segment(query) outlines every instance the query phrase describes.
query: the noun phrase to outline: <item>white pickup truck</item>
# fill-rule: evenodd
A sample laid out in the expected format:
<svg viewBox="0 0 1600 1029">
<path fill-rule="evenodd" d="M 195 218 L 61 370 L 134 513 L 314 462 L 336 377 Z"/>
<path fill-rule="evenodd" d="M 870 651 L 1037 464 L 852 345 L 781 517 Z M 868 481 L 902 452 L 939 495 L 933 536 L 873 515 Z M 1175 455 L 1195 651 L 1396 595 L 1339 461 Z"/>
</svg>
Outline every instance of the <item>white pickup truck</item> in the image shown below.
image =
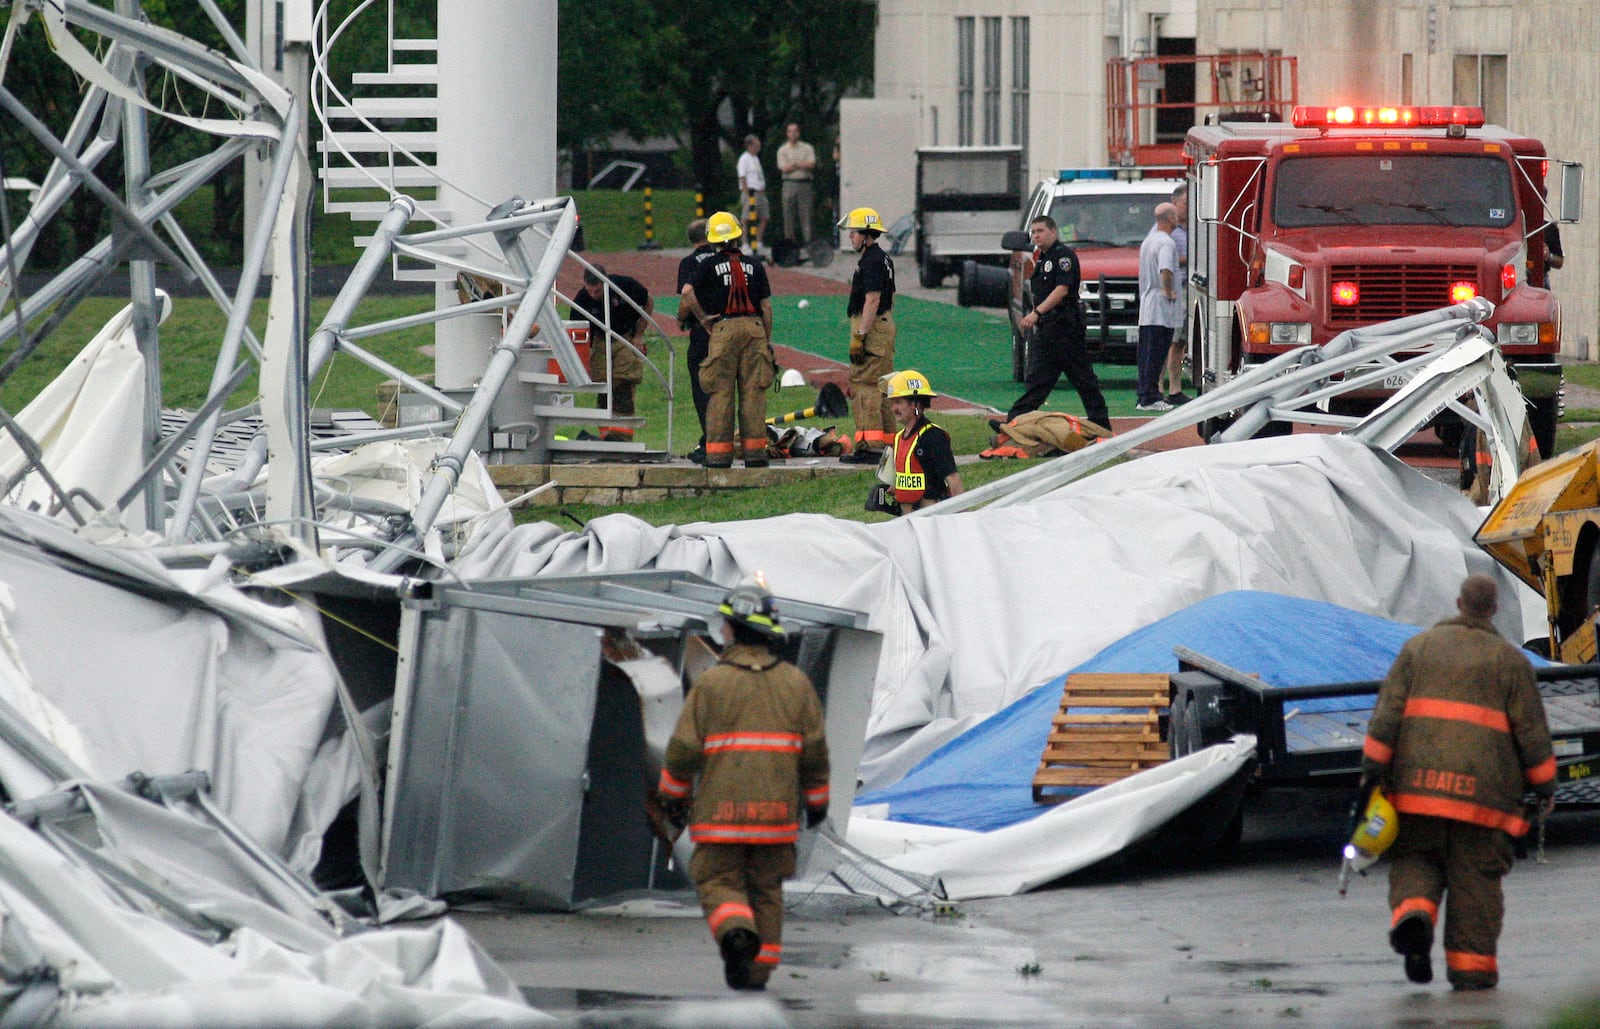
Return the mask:
<svg viewBox="0 0 1600 1029">
<path fill-rule="evenodd" d="M 1004 267 L 1009 257 L 999 244 L 1001 234 L 1015 227 L 1022 199 L 1022 151 L 1020 147 L 924 147 L 917 150 L 916 252 L 921 286 L 931 289 L 940 287 L 948 275 L 961 273 L 966 262 Z"/>
</svg>

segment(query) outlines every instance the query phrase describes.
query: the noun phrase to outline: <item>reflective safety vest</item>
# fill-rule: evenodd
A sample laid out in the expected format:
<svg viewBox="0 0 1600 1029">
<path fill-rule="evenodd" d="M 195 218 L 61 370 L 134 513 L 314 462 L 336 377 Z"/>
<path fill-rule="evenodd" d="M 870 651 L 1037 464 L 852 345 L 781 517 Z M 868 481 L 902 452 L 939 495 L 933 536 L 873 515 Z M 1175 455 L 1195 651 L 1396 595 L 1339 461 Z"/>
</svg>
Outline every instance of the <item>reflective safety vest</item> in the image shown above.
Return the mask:
<svg viewBox="0 0 1600 1029">
<path fill-rule="evenodd" d="M 923 425 L 914 435 L 907 437 L 904 430 L 896 434 L 894 445 L 894 497 L 898 503 L 915 506 L 924 497 L 927 487 L 926 475 L 915 455 L 915 449 L 920 436 L 933 426 L 925 421 Z"/>
</svg>

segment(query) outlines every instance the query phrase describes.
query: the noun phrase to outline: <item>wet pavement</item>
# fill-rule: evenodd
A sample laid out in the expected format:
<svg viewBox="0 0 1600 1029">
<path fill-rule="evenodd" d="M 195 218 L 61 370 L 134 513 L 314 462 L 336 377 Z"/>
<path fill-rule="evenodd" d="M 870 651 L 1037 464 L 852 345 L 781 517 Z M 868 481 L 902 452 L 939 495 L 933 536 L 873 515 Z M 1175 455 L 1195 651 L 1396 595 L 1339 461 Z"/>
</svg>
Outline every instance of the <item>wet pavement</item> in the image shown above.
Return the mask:
<svg viewBox="0 0 1600 1029">
<path fill-rule="evenodd" d="M 1594 900 L 1600 896 L 1600 812 L 1559 812 L 1547 832 L 1547 864 L 1521 860 L 1506 881 L 1507 917 L 1501 948 L 1502 988 L 1484 994 L 1452 994 L 1436 947 L 1436 981 L 1427 987 L 1409 984 L 1388 945 L 1385 867 L 1354 883 L 1347 898 L 1337 896 L 1337 852 L 1347 798 L 1336 792 L 1287 791 L 1258 799 L 1249 810 L 1243 842 L 1226 860 L 1185 868 L 1179 855 L 1103 866 L 1022 896 L 960 903 L 952 916 L 916 916 L 814 900 L 802 904 L 786 921 L 784 962 L 764 994 L 735 994 L 722 985 L 720 963 L 691 894 L 675 894 L 601 913 L 456 915 L 505 967 L 534 1005 L 574 1026 L 764 1026 L 887 1029 L 994 1026 L 1542 1026 L 1575 997 L 1600 994 L 1600 935 L 1595 932 Z"/>
</svg>

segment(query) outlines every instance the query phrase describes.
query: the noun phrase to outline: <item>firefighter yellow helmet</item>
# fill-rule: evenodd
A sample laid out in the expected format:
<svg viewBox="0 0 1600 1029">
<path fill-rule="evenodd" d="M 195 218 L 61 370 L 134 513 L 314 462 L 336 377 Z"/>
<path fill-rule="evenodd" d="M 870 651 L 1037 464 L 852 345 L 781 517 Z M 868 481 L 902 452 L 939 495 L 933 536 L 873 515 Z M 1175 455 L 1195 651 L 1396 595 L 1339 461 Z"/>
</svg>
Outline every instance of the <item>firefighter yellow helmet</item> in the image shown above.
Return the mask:
<svg viewBox="0 0 1600 1029">
<path fill-rule="evenodd" d="M 744 625 L 766 637 L 777 639 L 784 637 L 784 630 L 779 621 L 776 604 L 772 595 L 766 588 L 758 583 L 744 583 L 733 589 L 718 608 L 718 612 L 727 619 Z"/>
<path fill-rule="evenodd" d="M 743 231 L 738 219 L 733 215 L 724 211 L 719 211 L 712 214 L 708 220 L 706 232 L 707 240 L 712 243 L 722 243 L 740 237 Z"/>
<path fill-rule="evenodd" d="M 883 223 L 877 212 L 873 209 L 865 207 L 860 207 L 850 211 L 837 225 L 839 229 L 869 231 L 881 233 L 885 231 Z"/>
<path fill-rule="evenodd" d="M 1374 788 L 1358 825 L 1345 849 L 1344 858 L 1357 872 L 1362 871 L 1376 861 L 1393 843 L 1398 833 L 1398 818 L 1396 810 L 1380 788 Z"/>
<path fill-rule="evenodd" d="M 885 388 L 885 396 L 889 399 L 912 397 L 934 398 L 938 395 L 933 391 L 927 378 L 921 372 L 914 370 L 897 371 L 888 378 Z"/>
</svg>

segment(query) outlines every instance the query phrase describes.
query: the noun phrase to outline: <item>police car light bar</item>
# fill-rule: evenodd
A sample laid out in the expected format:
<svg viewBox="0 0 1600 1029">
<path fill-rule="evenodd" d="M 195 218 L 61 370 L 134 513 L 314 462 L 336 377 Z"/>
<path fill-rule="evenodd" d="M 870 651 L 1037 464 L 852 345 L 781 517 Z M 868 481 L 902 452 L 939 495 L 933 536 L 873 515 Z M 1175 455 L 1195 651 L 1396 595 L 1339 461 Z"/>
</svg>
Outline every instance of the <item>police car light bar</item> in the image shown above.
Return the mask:
<svg viewBox="0 0 1600 1029">
<path fill-rule="evenodd" d="M 1398 129 L 1459 126 L 1477 129 L 1486 123 L 1482 107 L 1448 106 L 1385 106 L 1365 107 L 1339 106 L 1334 107 L 1294 107 L 1292 114 L 1292 125 L 1297 128 L 1329 128 L 1350 127 Z"/>
</svg>

